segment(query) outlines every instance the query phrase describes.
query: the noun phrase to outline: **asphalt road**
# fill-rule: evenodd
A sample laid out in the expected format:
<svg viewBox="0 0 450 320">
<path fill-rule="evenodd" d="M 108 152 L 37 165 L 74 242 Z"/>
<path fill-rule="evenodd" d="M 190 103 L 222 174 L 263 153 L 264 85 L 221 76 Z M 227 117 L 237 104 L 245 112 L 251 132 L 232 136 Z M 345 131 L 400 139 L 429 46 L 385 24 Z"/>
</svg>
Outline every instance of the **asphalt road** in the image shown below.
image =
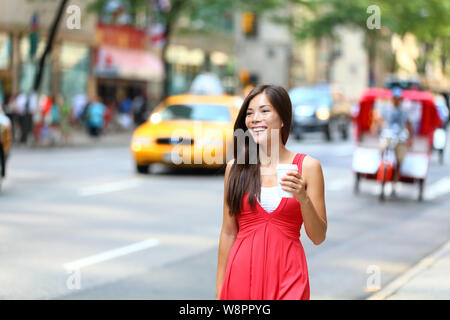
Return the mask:
<svg viewBox="0 0 450 320">
<path fill-rule="evenodd" d="M 158 165 L 151 175 L 137 175 L 127 145 L 93 148 L 47 149 L 14 149 L 8 166 L 9 172 L 0 192 L 0 299 L 214 299 L 218 242 L 222 218 L 223 192 L 223 173 L 207 171 L 172 171 Z M 289 141 L 288 148 L 297 152 L 307 153 L 320 161 L 325 175 L 328 230 L 326 242 L 315 247 L 302 229 L 301 239 L 307 257 L 312 299 L 366 299 L 371 293 L 367 286 L 373 283 L 373 270 L 377 270 L 382 288 L 450 239 L 450 169 L 450 153 L 446 152 L 445 165 L 439 165 L 436 153 L 432 157 L 423 203 L 416 202 L 418 191 L 417 185 L 404 185 L 399 189 L 397 198 L 380 203 L 377 196 L 378 186 L 374 182 L 362 181 L 360 195 L 353 195 L 353 174 L 351 170 L 353 143 L 338 141 L 325 144 L 320 136 L 311 134 L 302 142 Z"/>
</svg>

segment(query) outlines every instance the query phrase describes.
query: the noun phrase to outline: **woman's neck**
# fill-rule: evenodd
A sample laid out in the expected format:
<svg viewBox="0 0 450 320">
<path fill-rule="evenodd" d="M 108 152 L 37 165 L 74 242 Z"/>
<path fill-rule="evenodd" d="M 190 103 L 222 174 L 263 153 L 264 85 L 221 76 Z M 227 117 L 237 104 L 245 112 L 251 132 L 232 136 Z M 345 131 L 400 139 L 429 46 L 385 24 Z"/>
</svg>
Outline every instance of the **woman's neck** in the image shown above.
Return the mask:
<svg viewBox="0 0 450 320">
<path fill-rule="evenodd" d="M 263 166 L 275 166 L 286 158 L 288 157 L 289 152 L 282 143 L 280 143 L 278 148 L 272 151 L 270 147 L 263 146 L 261 145 L 259 149 L 259 159 L 262 167 Z"/>
</svg>

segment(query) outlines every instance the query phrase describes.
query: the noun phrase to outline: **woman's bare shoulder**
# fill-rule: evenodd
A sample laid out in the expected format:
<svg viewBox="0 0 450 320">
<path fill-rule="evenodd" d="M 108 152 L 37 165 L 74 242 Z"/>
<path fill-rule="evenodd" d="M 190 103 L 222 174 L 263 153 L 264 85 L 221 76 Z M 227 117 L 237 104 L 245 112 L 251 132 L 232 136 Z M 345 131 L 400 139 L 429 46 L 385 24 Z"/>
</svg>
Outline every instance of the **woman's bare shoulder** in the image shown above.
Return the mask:
<svg viewBox="0 0 450 320">
<path fill-rule="evenodd" d="M 319 161 L 315 158 L 311 156 L 307 155 L 306 155 L 303 161 L 303 167 L 309 169 L 316 169 L 321 168 L 321 165 Z"/>
<path fill-rule="evenodd" d="M 322 169 L 321 165 L 319 161 L 313 157 L 312 157 L 308 155 L 304 158 L 302 166 L 302 171 L 303 175 L 307 181 L 310 180 L 317 179 L 315 178 L 323 177 Z"/>
</svg>

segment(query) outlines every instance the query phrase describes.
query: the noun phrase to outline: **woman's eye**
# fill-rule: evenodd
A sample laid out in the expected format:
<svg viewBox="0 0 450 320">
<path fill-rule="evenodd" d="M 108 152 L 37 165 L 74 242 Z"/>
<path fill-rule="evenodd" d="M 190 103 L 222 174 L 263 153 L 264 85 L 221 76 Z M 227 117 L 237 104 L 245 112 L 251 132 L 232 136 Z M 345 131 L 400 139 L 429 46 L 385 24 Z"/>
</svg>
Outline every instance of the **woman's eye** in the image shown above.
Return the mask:
<svg viewBox="0 0 450 320">
<path fill-rule="evenodd" d="M 270 112 L 269 110 L 263 110 L 263 113 Z"/>
</svg>

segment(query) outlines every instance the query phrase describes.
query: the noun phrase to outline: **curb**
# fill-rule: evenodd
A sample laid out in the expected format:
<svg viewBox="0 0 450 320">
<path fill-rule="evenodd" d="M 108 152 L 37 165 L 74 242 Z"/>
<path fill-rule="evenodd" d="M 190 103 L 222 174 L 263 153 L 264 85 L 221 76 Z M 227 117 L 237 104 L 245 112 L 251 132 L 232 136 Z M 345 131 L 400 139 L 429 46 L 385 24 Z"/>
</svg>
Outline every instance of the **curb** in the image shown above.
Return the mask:
<svg viewBox="0 0 450 320">
<path fill-rule="evenodd" d="M 448 241 L 437 250 L 428 256 L 424 258 L 418 263 L 406 272 L 391 282 L 381 290 L 374 294 L 368 297 L 367 300 L 386 300 L 390 296 L 394 294 L 403 287 L 411 280 L 419 274 L 432 266 L 446 251 L 450 250 L 450 241 Z"/>
</svg>

